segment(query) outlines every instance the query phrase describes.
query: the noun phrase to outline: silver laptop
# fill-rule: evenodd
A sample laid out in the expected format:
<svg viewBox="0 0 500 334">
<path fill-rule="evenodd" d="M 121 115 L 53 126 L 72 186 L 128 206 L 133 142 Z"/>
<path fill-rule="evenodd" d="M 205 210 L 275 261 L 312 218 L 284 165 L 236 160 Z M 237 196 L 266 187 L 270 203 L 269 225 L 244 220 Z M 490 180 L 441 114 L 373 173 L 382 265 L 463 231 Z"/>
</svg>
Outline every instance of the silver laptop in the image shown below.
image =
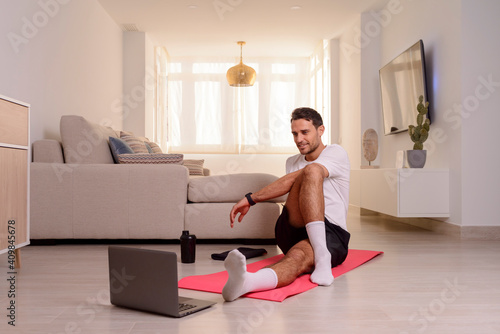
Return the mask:
<svg viewBox="0 0 500 334">
<path fill-rule="evenodd" d="M 180 297 L 178 294 L 177 253 L 128 247 L 111 246 L 108 248 L 109 270 L 110 300 L 113 305 L 175 317 L 182 317 L 209 307 L 216 302 Z"/>
</svg>

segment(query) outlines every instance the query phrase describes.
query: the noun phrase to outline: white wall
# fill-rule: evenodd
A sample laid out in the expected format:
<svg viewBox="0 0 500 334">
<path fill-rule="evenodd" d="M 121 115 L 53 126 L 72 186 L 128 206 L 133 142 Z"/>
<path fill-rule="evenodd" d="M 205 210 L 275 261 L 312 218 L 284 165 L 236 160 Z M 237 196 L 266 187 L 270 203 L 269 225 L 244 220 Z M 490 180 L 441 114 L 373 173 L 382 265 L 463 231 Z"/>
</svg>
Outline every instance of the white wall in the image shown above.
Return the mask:
<svg viewBox="0 0 500 334">
<path fill-rule="evenodd" d="M 360 111 L 361 105 L 361 58 L 359 52 L 350 52 L 344 48 L 346 44 L 352 45 L 352 42 L 355 38 L 355 31 L 353 27 L 361 25 L 359 19 L 353 26 L 348 28 L 345 33 L 341 36 L 340 41 L 339 76 L 340 80 L 339 105 L 340 112 L 339 121 L 339 144 L 343 146 L 346 150 L 350 160 L 351 168 L 359 168 L 361 161 L 361 122 L 360 124 L 361 115 Z"/>
<path fill-rule="evenodd" d="M 397 10 L 386 21 L 378 19 L 370 13 L 362 13 L 360 21 L 345 31 L 341 39 L 345 43 L 361 45 L 359 49 L 360 63 L 353 65 L 360 68 L 361 107 L 357 110 L 341 102 L 341 118 L 352 120 L 343 131 L 361 134 L 370 124 L 382 134 L 380 103 L 378 95 L 374 94 L 373 79 L 378 76 L 377 70 L 421 38 L 424 43 L 427 67 L 429 98 L 433 116 L 429 140 L 423 144 L 428 153 L 426 168 L 450 168 L 450 223 L 468 226 L 500 225 L 496 208 L 500 200 L 500 179 L 497 174 L 500 157 L 493 151 L 497 124 L 500 119 L 498 108 L 500 100 L 500 67 L 498 63 L 500 47 L 496 34 L 500 29 L 500 24 L 497 18 L 500 13 L 500 3 L 492 0 L 479 3 L 471 0 L 454 1 L 403 0 L 388 2 L 400 4 Z M 406 132 L 389 136 L 379 136 L 380 167 L 393 167 L 397 150 L 411 149 L 412 144 Z M 349 74 L 341 76 L 341 90 L 357 91 L 355 87 L 346 88 L 356 83 L 352 76 L 359 76 L 352 64 L 341 61 L 341 71 Z M 343 135 L 343 143 L 350 153 L 351 163 L 356 160 L 352 156 L 358 154 L 359 138 Z M 341 94 L 341 98 L 355 98 L 357 94 Z M 373 119 L 373 110 L 378 105 L 378 119 Z M 380 29 L 377 34 L 373 29 L 378 21 Z M 356 59 L 354 52 L 350 57 Z M 359 115 L 351 114 L 359 111 Z M 489 81 L 493 83 L 481 84 Z"/>
<path fill-rule="evenodd" d="M 123 129 L 133 132 L 136 136 L 146 136 L 151 139 L 153 138 L 153 121 L 154 95 L 155 84 L 154 55 L 154 46 L 148 36 L 143 32 L 124 32 L 123 51 Z"/>
<path fill-rule="evenodd" d="M 429 139 L 423 144 L 427 152 L 426 168 L 450 168 L 450 222 L 457 224 L 462 224 L 462 215 L 461 160 L 462 152 L 460 148 L 462 138 L 460 128 L 446 120 L 447 111 L 461 101 L 461 80 L 460 69 L 462 65 L 461 58 L 461 29 L 460 22 L 462 15 L 460 4 L 455 1 L 434 1 L 429 0 L 409 1 L 401 1 L 400 10 L 391 19 L 380 35 L 381 67 L 387 63 L 418 40 L 422 38 L 424 44 L 427 72 L 427 84 L 432 120 Z M 381 136 L 380 146 L 381 156 L 381 167 L 393 167 L 397 151 L 411 149 L 412 144 L 407 132 L 387 136 Z"/>
<path fill-rule="evenodd" d="M 460 139 L 460 131 L 456 131 L 449 122 L 444 119 L 445 112 L 460 100 L 461 34 L 460 22 L 461 16 L 460 4 L 456 1 L 434 1 L 426 0 L 412 1 L 406 0 L 401 2 L 401 11 L 392 17 L 390 23 L 384 28 L 380 38 L 381 48 L 381 59 L 380 68 L 420 39 L 423 39 L 426 59 L 428 82 L 427 82 L 432 121 L 429 140 L 424 143 L 424 148 L 428 150 L 427 167 L 448 168 L 455 168 L 459 159 L 451 155 L 459 152 L 452 152 L 452 148 Z M 382 147 L 381 166 L 394 166 L 396 151 L 411 149 L 413 144 L 410 139 L 407 132 L 382 137 Z"/>
<path fill-rule="evenodd" d="M 378 133 L 379 140 L 383 140 L 383 124 L 381 114 L 381 106 L 379 78 L 379 72 L 381 61 L 381 47 L 376 28 L 373 28 L 373 33 L 368 32 L 376 37 L 371 37 L 367 34 L 368 39 L 363 43 L 363 47 L 360 53 L 361 78 L 360 87 L 360 94 L 361 98 L 360 105 L 360 123 L 361 131 L 360 135 L 362 147 L 362 135 L 368 129 L 372 128 Z M 373 25 L 381 30 L 382 25 L 378 23 L 376 18 L 370 13 L 363 13 L 361 16 L 361 23 L 360 28 L 364 26 L 364 32 Z M 376 166 L 380 165 L 384 151 L 381 151 L 371 165 Z M 362 148 L 360 154 L 361 164 L 364 166 L 370 165 L 364 157 Z M 387 166 L 393 168 L 394 164 Z M 387 16 L 387 22 L 391 18 Z M 356 169 L 360 166 L 352 166 Z"/>
<path fill-rule="evenodd" d="M 493 0 L 474 1 L 470 0 L 461 0 L 462 18 L 461 26 L 462 36 L 461 99 L 463 107 L 462 126 L 462 188 L 463 192 L 462 201 L 462 225 L 500 225 L 498 206 L 500 202 L 500 177 L 499 173 L 500 159 L 498 152 L 498 145 L 500 118 L 500 42 L 498 36 L 500 29 L 500 2 Z"/>
<path fill-rule="evenodd" d="M 116 103 L 122 94 L 122 32 L 96 0 L 61 0 L 41 1 L 19 0 L 14 1 L 0 0 L 1 12 L 0 17 L 0 35 L 4 36 L 0 41 L 0 94 L 14 98 L 31 104 L 31 141 L 46 138 L 59 139 L 59 123 L 61 115 L 74 114 L 82 115 L 95 122 L 122 124 L 121 119 L 121 106 Z"/>
</svg>

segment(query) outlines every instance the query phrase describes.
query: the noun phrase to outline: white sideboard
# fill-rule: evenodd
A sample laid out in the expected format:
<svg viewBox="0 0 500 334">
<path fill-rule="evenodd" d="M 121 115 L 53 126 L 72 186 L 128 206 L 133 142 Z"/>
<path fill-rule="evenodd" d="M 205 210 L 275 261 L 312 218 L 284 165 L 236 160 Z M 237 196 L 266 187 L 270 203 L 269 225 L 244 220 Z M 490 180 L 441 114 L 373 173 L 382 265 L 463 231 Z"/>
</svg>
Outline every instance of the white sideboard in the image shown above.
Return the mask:
<svg viewBox="0 0 500 334">
<path fill-rule="evenodd" d="M 360 207 L 366 209 L 397 217 L 449 217 L 449 169 L 403 168 L 401 169 L 364 169 L 359 171 L 360 175 Z"/>
</svg>

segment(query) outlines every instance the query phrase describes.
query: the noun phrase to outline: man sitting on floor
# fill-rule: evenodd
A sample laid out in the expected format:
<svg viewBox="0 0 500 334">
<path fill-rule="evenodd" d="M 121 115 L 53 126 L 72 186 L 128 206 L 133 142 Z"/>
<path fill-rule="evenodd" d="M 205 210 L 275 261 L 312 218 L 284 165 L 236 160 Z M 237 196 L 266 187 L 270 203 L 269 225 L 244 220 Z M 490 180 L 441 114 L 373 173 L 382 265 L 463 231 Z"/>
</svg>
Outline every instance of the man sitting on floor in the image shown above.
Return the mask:
<svg viewBox="0 0 500 334">
<path fill-rule="evenodd" d="M 320 114 L 310 108 L 296 108 L 291 115 L 291 128 L 295 143 L 301 153 L 286 159 L 286 175 L 253 194 L 249 193 L 233 207 L 230 213 L 230 220 L 232 229 L 237 215 L 240 223 L 252 205 L 289 193 L 282 213 L 276 223 L 275 232 L 278 245 L 285 255 L 279 262 L 254 273 L 246 272 L 246 257 L 237 250 L 231 251 L 224 262 L 229 276 L 222 293 L 225 301 L 232 301 L 249 292 L 267 290 L 288 285 L 294 281 L 299 275 L 312 272 L 310 280 L 319 285 L 329 286 L 333 281 L 332 268 L 342 263 L 347 255 L 350 235 L 346 227 L 346 218 L 348 206 L 350 165 L 346 151 L 339 145 L 323 145 L 321 138 L 325 128 Z"/>
</svg>

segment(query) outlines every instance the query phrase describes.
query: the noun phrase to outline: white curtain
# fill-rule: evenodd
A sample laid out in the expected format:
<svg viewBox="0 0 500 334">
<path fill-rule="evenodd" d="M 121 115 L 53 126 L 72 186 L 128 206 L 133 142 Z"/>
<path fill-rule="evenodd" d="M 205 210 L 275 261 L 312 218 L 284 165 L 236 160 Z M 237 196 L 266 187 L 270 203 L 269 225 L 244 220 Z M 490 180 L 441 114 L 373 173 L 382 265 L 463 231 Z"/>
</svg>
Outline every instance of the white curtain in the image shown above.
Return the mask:
<svg viewBox="0 0 500 334">
<path fill-rule="evenodd" d="M 290 130 L 290 114 L 296 107 L 309 106 L 310 100 L 310 58 L 271 59 L 253 58 L 243 59 L 245 64 L 254 68 L 257 73 L 257 80 L 253 87 L 229 87 L 226 78 L 226 71 L 238 62 L 231 59 L 205 59 L 201 60 L 190 58 L 170 58 L 168 64 L 168 78 L 167 82 L 168 106 L 161 117 L 157 117 L 157 126 L 162 128 L 157 131 L 162 148 L 168 152 L 189 153 L 297 153 Z"/>
<path fill-rule="evenodd" d="M 167 147 L 168 139 L 168 122 L 167 115 L 168 117 L 167 84 L 167 75 L 168 55 L 164 47 L 155 47 L 155 72 L 156 78 L 154 111 L 153 119 L 156 125 L 152 128 L 154 132 L 153 136 L 153 140 L 161 146 Z"/>
<path fill-rule="evenodd" d="M 331 93 L 330 89 L 331 75 L 329 43 L 328 40 L 324 40 L 318 45 L 310 59 L 310 107 L 315 109 L 321 114 L 325 128 L 325 132 L 322 137 L 323 144 L 331 144 Z"/>
</svg>

